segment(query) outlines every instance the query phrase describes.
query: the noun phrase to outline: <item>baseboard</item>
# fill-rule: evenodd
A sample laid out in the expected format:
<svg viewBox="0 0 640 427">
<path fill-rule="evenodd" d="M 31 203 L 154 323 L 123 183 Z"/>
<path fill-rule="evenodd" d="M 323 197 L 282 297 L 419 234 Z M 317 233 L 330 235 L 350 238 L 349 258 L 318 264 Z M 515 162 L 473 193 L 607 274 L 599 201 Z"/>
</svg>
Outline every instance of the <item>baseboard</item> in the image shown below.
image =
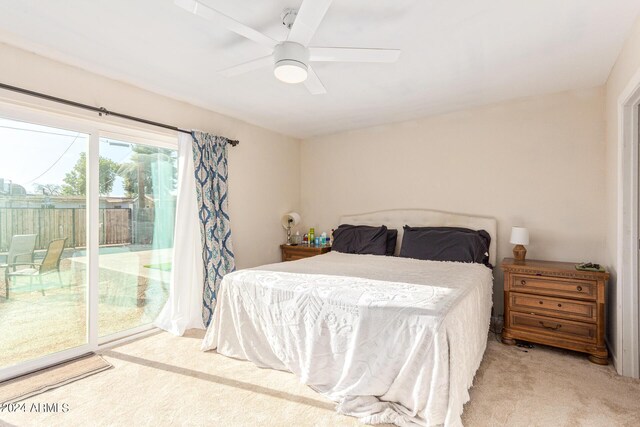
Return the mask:
<svg viewBox="0 0 640 427">
<path fill-rule="evenodd" d="M 612 349 L 612 347 L 607 336 L 605 336 L 605 344 L 607 348 L 614 367 L 616 371 L 619 375 L 622 375 L 621 371 L 621 367 L 619 366 L 618 361 L 616 354 Z"/>
</svg>

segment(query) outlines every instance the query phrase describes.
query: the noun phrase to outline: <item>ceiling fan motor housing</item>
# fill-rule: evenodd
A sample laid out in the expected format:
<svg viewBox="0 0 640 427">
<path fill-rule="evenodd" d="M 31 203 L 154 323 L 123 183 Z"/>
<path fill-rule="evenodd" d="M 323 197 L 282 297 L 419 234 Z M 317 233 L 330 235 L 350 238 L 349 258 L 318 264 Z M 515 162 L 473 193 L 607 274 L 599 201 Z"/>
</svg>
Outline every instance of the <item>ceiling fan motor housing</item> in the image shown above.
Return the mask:
<svg viewBox="0 0 640 427">
<path fill-rule="evenodd" d="M 308 49 L 298 43 L 285 41 L 275 47 L 273 54 L 274 58 L 274 75 L 280 80 L 287 83 L 299 83 L 307 79 L 308 71 L 309 54 Z"/>
<path fill-rule="evenodd" d="M 308 68 L 309 54 L 308 49 L 298 43 L 286 41 L 275 47 L 274 52 L 274 65 L 276 66 L 288 64 L 292 65 L 301 66 L 306 70 Z"/>
</svg>

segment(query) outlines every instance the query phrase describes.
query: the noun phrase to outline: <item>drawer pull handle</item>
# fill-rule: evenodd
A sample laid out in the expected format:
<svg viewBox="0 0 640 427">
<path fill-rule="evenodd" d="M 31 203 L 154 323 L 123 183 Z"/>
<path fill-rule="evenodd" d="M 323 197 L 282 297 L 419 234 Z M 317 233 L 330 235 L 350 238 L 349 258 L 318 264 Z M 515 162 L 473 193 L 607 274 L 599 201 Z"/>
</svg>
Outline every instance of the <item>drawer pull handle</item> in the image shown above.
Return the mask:
<svg viewBox="0 0 640 427">
<path fill-rule="evenodd" d="M 539 301 L 539 305 L 540 303 L 542 306 L 543 302 L 544 301 Z"/>
<path fill-rule="evenodd" d="M 555 327 L 545 325 L 543 321 L 539 321 L 540 325 L 547 329 L 554 330 L 554 331 L 560 329 L 562 325 L 557 323 Z"/>
<path fill-rule="evenodd" d="M 520 284 L 521 282 L 521 285 L 526 285 L 526 280 L 521 280 Z"/>
<path fill-rule="evenodd" d="M 562 304 L 558 303 L 558 307 L 562 307 Z"/>
<path fill-rule="evenodd" d="M 580 292 L 581 292 L 583 288 L 581 287 L 583 286 L 577 286 L 577 290 Z"/>
</svg>

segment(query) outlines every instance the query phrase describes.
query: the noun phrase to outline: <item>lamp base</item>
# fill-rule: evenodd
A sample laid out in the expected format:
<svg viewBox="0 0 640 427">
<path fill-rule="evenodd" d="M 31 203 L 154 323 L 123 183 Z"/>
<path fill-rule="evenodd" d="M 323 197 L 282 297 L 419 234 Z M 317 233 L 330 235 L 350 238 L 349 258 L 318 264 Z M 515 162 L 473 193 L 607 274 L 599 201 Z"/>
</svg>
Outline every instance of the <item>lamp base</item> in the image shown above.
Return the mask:
<svg viewBox="0 0 640 427">
<path fill-rule="evenodd" d="M 526 256 L 526 248 L 522 245 L 519 244 L 514 247 L 513 250 L 514 259 L 517 261 L 524 261 Z"/>
</svg>

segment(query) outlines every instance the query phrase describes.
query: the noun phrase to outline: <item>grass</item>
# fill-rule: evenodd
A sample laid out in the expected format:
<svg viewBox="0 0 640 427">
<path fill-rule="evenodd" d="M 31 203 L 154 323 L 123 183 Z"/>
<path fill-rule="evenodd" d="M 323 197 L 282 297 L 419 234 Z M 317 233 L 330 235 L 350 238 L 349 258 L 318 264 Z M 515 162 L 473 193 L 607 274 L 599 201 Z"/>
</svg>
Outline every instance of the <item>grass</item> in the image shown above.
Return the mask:
<svg viewBox="0 0 640 427">
<path fill-rule="evenodd" d="M 165 262 L 167 263 L 152 264 L 148 264 L 144 265 L 145 268 L 161 270 L 162 271 L 167 271 L 167 272 L 172 270 L 172 263 L 170 262 Z"/>
</svg>

